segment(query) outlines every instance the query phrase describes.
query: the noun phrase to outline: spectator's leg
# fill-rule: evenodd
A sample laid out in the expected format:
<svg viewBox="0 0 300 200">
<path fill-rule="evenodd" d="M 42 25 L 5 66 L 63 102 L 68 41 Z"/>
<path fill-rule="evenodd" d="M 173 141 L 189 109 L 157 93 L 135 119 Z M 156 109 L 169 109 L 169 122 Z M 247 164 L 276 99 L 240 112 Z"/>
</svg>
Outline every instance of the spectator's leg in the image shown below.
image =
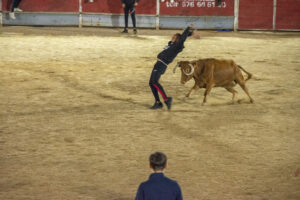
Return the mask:
<svg viewBox="0 0 300 200">
<path fill-rule="evenodd" d="M 22 0 L 15 0 L 17 1 L 16 6 L 16 8 L 18 8 L 20 3 Z"/>
<path fill-rule="evenodd" d="M 11 19 L 16 19 L 15 15 L 14 10 L 19 3 L 19 0 L 12 0 L 11 11 L 10 9 L 11 13 L 10 11 L 9 16 Z"/>
<path fill-rule="evenodd" d="M 135 7 L 133 3 L 130 7 L 131 17 L 133 25 L 134 30 L 136 27 L 136 22 L 135 11 Z"/>
<path fill-rule="evenodd" d="M 19 10 L 19 12 L 22 11 L 22 10 L 18 8 L 21 1 L 22 0 L 14 0 L 12 1 L 11 12 L 13 12 L 15 11 L 16 8 L 18 12 Z"/>
<path fill-rule="evenodd" d="M 14 12 L 14 8 L 16 8 L 16 5 L 19 3 L 18 0 L 12 0 L 11 10 L 9 11 Z"/>
<path fill-rule="evenodd" d="M 126 5 L 124 9 L 125 19 L 125 29 L 129 28 L 128 27 L 128 19 L 129 9 L 130 9 L 128 5 Z"/>
</svg>

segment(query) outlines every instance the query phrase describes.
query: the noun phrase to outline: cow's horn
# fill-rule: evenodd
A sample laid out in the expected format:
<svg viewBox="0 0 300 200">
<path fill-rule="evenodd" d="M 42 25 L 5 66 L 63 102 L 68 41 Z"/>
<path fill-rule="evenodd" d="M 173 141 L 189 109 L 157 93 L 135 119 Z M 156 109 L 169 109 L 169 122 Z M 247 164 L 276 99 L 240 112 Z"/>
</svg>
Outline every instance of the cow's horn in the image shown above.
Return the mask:
<svg viewBox="0 0 300 200">
<path fill-rule="evenodd" d="M 178 64 L 174 67 L 173 72 L 174 74 L 176 72 L 176 68 L 180 65 L 177 63 Z"/>
<path fill-rule="evenodd" d="M 194 72 L 194 68 L 192 64 L 189 64 L 189 65 L 191 69 L 190 73 L 186 73 L 183 69 L 184 74 L 188 76 L 192 75 Z"/>
</svg>

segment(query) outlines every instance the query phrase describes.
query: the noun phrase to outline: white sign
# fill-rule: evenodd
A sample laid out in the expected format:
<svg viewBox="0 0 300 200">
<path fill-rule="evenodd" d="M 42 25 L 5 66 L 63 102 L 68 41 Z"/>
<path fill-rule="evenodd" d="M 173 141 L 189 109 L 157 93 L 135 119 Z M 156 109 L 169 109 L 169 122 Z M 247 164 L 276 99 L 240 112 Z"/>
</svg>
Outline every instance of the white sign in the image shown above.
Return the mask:
<svg viewBox="0 0 300 200">
<path fill-rule="evenodd" d="M 215 0 L 169 0 L 165 2 L 166 6 L 166 7 L 175 8 L 211 8 L 219 7 L 220 8 L 226 8 L 226 2 L 223 0 L 220 6 L 217 5 Z"/>
</svg>

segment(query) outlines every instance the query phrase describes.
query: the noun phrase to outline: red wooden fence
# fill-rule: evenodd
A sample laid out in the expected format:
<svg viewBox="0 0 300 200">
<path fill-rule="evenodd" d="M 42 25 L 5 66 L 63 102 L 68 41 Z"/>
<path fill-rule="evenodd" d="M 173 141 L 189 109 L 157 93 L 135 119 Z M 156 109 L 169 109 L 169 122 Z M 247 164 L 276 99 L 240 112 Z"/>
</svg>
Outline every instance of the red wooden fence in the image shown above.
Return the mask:
<svg viewBox="0 0 300 200">
<path fill-rule="evenodd" d="M 300 0 L 239 0 L 238 14 L 238 29 L 256 29 L 271 30 L 275 28 L 275 30 L 300 30 Z M 222 0 L 222 5 L 217 7 L 216 0 L 174 0 L 173 4 L 169 0 L 165 0 L 164 3 L 160 3 L 160 16 L 188 16 L 234 16 L 235 6 L 235 0 Z M 79 13 L 79 0 L 23 0 L 20 5 L 20 8 L 27 12 L 68 12 Z M 106 13 L 119 14 L 123 13 L 123 9 L 121 6 L 121 0 L 94 0 L 93 4 L 86 0 L 82 0 L 82 11 L 85 13 Z M 157 4 L 157 0 L 140 0 L 140 4 L 136 9 L 137 14 L 156 16 Z M 2 10 L 9 11 L 12 0 L 2 0 Z"/>
<path fill-rule="evenodd" d="M 285 30 L 292 29 L 300 29 L 300 0 L 277 0 L 277 6 L 276 25 L 276 29 L 287 29 Z"/>
<path fill-rule="evenodd" d="M 170 3 L 170 1 L 166 1 L 166 3 L 161 4 L 160 14 L 162 15 L 177 16 L 234 16 L 234 0 L 222 0 L 222 5 L 218 6 L 215 0 L 175 0 L 174 3 Z"/>
</svg>

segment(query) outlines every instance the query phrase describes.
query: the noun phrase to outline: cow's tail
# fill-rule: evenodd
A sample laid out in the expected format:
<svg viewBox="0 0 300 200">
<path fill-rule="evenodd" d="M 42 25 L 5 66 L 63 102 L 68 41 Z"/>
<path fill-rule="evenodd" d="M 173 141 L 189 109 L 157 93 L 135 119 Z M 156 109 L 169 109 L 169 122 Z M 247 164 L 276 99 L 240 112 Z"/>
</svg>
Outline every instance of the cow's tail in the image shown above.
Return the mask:
<svg viewBox="0 0 300 200">
<path fill-rule="evenodd" d="M 244 68 L 239 65 L 237 65 L 240 69 L 248 75 L 247 79 L 244 81 L 247 81 L 252 78 L 253 75 L 245 70 Z"/>
</svg>

